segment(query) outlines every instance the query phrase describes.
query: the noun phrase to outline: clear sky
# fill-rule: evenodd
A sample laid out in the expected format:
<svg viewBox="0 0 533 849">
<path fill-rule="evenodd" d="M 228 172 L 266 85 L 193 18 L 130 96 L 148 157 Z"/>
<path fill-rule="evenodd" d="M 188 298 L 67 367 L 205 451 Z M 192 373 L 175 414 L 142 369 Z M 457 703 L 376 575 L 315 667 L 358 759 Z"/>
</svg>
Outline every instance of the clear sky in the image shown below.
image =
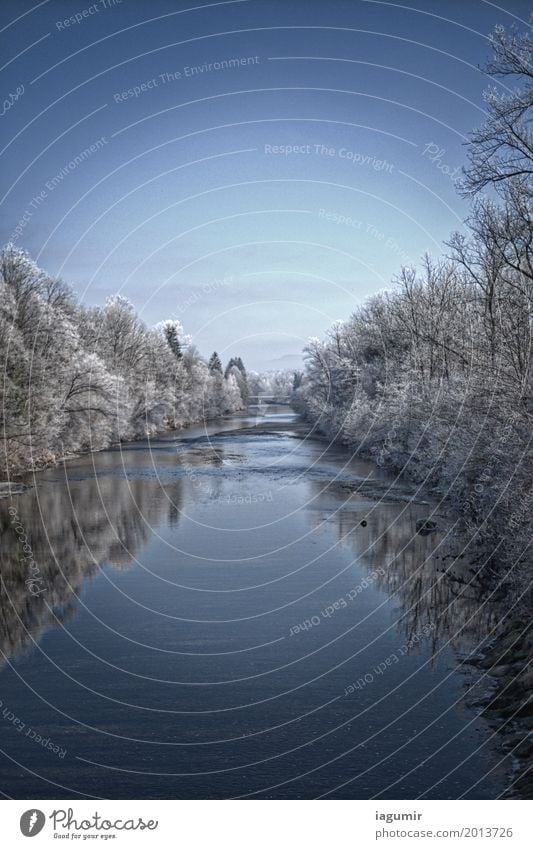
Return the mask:
<svg viewBox="0 0 533 849">
<path fill-rule="evenodd" d="M 68 280 L 85 303 L 96 304 L 117 291 L 130 298 L 149 325 L 165 318 L 179 318 L 204 355 L 217 348 L 223 359 L 240 354 L 249 368 L 271 367 L 280 356 L 298 353 L 309 336 L 321 336 L 333 320 L 345 317 L 371 293 L 387 287 L 402 264 L 415 263 L 426 250 L 438 254 L 449 232 L 460 227 L 468 209 L 454 187 L 459 168 L 465 161 L 465 137 L 485 117 L 482 94 L 489 80 L 479 71 L 489 53 L 487 36 L 496 24 L 526 26 L 531 4 L 518 0 L 414 0 L 403 5 L 375 0 L 259 0 L 196 4 L 194 0 L 43 0 L 3 0 L 0 6 L 2 72 L 1 159 L 1 240 L 26 248 L 48 272 Z"/>
</svg>

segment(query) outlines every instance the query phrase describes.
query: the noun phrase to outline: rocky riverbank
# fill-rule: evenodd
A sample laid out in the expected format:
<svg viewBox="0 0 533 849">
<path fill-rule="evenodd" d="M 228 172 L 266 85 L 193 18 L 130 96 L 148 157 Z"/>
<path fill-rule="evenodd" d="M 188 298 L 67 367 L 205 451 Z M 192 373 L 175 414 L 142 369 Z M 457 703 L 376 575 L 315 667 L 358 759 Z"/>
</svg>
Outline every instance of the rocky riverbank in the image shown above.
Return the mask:
<svg viewBox="0 0 533 849">
<path fill-rule="evenodd" d="M 519 799 L 533 799 L 533 625 L 530 621 L 516 619 L 507 622 L 504 628 L 479 654 L 465 658 L 463 662 L 476 668 L 482 675 L 483 682 L 481 696 L 478 691 L 470 704 L 478 709 L 494 731 L 496 743 L 501 747 L 502 757 L 506 756 L 511 765 L 511 781 L 505 797 Z"/>
</svg>

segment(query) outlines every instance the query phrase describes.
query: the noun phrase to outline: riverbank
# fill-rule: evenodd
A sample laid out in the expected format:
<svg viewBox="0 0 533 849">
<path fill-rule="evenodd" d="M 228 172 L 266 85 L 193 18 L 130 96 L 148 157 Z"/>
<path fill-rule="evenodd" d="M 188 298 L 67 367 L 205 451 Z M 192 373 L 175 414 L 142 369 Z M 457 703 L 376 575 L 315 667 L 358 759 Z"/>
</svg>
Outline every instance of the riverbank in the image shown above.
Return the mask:
<svg viewBox="0 0 533 849">
<path fill-rule="evenodd" d="M 510 785 L 505 794 L 506 798 L 533 799 L 533 626 L 531 622 L 510 616 L 500 631 L 479 654 L 464 660 L 465 666 L 471 666 L 488 677 L 481 692 L 469 704 L 478 709 L 495 734 L 498 746 L 503 756 L 511 756 L 512 760 Z"/>
<path fill-rule="evenodd" d="M 25 487 L 29 486 L 25 478 L 32 473 L 38 473 L 58 467 L 64 463 L 73 461 L 79 458 L 112 450 L 131 444 L 140 444 L 185 431 L 200 423 L 209 424 L 225 417 L 218 414 L 207 418 L 203 415 L 184 421 L 179 424 L 174 423 L 170 426 L 166 426 L 158 429 L 149 434 L 143 434 L 133 439 L 115 440 L 97 447 L 92 447 L 61 455 L 48 451 L 40 456 L 38 461 L 30 463 L 28 459 L 27 465 L 18 465 L 10 470 L 11 481 L 0 482 L 0 499 L 23 492 Z M 247 410 L 244 406 L 235 410 L 231 415 L 247 415 Z"/>
</svg>

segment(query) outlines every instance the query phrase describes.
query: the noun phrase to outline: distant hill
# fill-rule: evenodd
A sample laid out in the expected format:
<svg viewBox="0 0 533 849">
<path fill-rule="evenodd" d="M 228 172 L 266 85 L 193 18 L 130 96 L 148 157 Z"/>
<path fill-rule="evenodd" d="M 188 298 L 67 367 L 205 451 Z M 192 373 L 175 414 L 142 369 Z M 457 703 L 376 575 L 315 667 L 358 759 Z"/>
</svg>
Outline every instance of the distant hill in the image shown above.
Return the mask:
<svg viewBox="0 0 533 849">
<path fill-rule="evenodd" d="M 303 368 L 303 359 L 301 354 L 286 354 L 276 358 L 264 361 L 261 365 L 260 371 L 281 370 L 299 370 Z"/>
</svg>

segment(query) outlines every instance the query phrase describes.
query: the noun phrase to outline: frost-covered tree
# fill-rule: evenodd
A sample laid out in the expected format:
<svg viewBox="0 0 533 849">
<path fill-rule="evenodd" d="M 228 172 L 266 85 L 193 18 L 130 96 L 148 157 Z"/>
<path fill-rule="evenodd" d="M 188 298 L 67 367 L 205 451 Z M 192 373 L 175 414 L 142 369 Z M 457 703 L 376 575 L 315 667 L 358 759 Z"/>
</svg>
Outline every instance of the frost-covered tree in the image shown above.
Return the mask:
<svg viewBox="0 0 533 849">
<path fill-rule="evenodd" d="M 247 375 L 242 359 L 239 357 L 234 357 L 229 360 L 224 373 L 226 380 L 232 373 L 237 382 L 243 403 L 247 405 L 250 393 L 249 391 Z"/>
<path fill-rule="evenodd" d="M 488 186 L 505 186 L 517 179 L 530 187 L 533 176 L 533 136 L 532 123 L 533 101 L 533 39 L 529 30 L 520 31 L 515 25 L 508 31 L 499 24 L 489 38 L 493 54 L 485 69 L 487 73 L 497 80 L 504 80 L 506 84 L 505 90 L 492 85 L 485 94 L 488 116 L 484 124 L 472 133 L 469 148 L 469 166 L 465 171 L 465 190 L 476 193 Z"/>
<path fill-rule="evenodd" d="M 0 352 L 3 368 L 2 399 L 0 414 L 4 439 L 0 466 L 14 472 L 55 462 L 62 456 L 81 451 L 99 449 L 118 441 L 148 436 L 168 428 L 180 428 L 191 422 L 241 409 L 243 402 L 239 386 L 244 380 L 239 369 L 239 385 L 234 376 L 223 378 L 221 366 L 212 371 L 191 344 L 178 320 L 167 320 L 152 328 L 147 327 L 128 300 L 120 295 L 109 298 L 103 307 L 86 308 L 79 304 L 67 284 L 45 275 L 24 251 L 9 245 L 0 255 Z"/>
<path fill-rule="evenodd" d="M 216 372 L 222 375 L 223 371 L 221 362 L 218 354 L 215 350 L 211 356 L 209 362 L 209 370 L 212 372 Z"/>
<path fill-rule="evenodd" d="M 247 380 L 250 397 L 262 399 L 274 403 L 288 403 L 294 388 L 294 373 L 287 370 L 272 370 L 263 373 L 251 372 L 247 372 Z"/>
<path fill-rule="evenodd" d="M 168 346 L 175 359 L 180 360 L 183 354 L 180 339 L 183 335 L 183 329 L 181 323 L 176 320 L 165 320 L 161 325 Z"/>
<path fill-rule="evenodd" d="M 369 299 L 344 322 L 336 322 L 323 340 L 311 339 L 305 349 L 305 375 L 293 392 L 293 405 L 327 435 L 347 443 L 353 450 L 372 457 L 381 465 L 407 474 L 445 496 L 457 513 L 457 526 L 475 563 L 512 565 L 513 578 L 522 590 L 529 585 L 531 568 L 528 552 L 530 526 L 528 510 L 533 476 L 533 374 L 533 134 L 533 43 L 530 34 L 498 28 L 492 38 L 494 57 L 487 70 L 504 79 L 510 88 L 503 93 L 492 88 L 487 95 L 488 121 L 471 136 L 464 188 L 473 198 L 466 232 L 452 234 L 448 244 L 450 257 L 437 260 L 424 256 L 420 268 L 403 268 L 390 289 Z"/>
</svg>

